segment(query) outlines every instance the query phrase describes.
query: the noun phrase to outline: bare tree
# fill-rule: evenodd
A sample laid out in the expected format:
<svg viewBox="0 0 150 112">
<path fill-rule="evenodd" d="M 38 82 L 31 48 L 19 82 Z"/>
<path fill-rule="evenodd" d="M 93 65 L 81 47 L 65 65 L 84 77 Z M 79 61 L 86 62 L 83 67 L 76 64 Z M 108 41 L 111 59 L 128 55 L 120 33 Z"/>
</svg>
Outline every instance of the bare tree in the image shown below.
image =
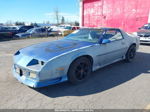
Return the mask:
<svg viewBox="0 0 150 112">
<path fill-rule="evenodd" d="M 16 20 L 15 25 L 26 25 L 24 24 L 26 23 L 17 21 Z"/>
<path fill-rule="evenodd" d="M 8 26 L 12 26 L 13 24 L 14 23 L 10 20 L 6 21 L 5 25 Z"/>
</svg>

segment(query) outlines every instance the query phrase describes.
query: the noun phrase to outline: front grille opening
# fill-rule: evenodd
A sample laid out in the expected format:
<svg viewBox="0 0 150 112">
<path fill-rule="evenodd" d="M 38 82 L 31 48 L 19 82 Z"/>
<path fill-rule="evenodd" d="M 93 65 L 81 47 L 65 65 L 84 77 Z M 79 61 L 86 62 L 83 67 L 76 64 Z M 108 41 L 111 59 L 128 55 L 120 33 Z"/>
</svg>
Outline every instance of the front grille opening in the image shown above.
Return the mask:
<svg viewBox="0 0 150 112">
<path fill-rule="evenodd" d="M 28 64 L 27 66 L 30 66 L 39 64 L 38 60 L 34 59 L 32 59 Z"/>
<path fill-rule="evenodd" d="M 41 61 L 41 65 L 44 65 L 44 63 L 45 62 Z"/>
<path fill-rule="evenodd" d="M 23 72 L 20 68 L 20 76 L 23 76 Z"/>
</svg>

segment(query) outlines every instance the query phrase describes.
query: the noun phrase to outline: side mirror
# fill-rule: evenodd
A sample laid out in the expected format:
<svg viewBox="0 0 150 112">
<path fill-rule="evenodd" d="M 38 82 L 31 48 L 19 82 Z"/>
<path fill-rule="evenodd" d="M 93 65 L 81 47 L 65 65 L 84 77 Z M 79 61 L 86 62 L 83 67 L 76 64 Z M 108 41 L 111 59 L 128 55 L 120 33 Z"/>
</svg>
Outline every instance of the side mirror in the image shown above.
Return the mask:
<svg viewBox="0 0 150 112">
<path fill-rule="evenodd" d="M 106 39 L 100 39 L 99 42 L 101 44 L 106 44 L 112 42 L 110 40 Z"/>
</svg>

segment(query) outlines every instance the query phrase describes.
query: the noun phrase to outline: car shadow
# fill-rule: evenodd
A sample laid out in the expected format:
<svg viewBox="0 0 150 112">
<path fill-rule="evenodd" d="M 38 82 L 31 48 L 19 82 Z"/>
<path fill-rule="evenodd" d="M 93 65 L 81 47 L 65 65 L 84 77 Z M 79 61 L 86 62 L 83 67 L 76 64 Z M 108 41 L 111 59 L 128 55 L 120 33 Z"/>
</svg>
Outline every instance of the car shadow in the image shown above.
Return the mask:
<svg viewBox="0 0 150 112">
<path fill-rule="evenodd" d="M 131 80 L 136 77 L 140 75 L 142 75 L 142 73 L 150 73 L 149 71 L 150 69 L 150 65 L 148 60 L 150 59 L 150 54 L 146 53 L 138 52 L 136 57 L 134 61 L 130 63 L 125 63 L 127 62 L 121 61 L 116 63 L 100 69 L 95 72 L 93 72 L 90 78 L 86 81 L 82 83 L 77 85 L 73 85 L 68 82 L 61 83 L 56 85 L 52 85 L 47 87 L 37 89 L 33 89 L 35 90 L 42 94 L 52 98 L 66 96 L 82 96 L 99 93 L 115 87 L 127 82 L 127 81 Z"/>
<path fill-rule="evenodd" d="M 3 38 L 5 39 L 1 38 L 0 37 L 0 42 L 9 41 L 13 40 L 10 38 Z"/>
<path fill-rule="evenodd" d="M 146 46 L 150 46 L 150 43 L 141 43 L 140 45 Z"/>
</svg>

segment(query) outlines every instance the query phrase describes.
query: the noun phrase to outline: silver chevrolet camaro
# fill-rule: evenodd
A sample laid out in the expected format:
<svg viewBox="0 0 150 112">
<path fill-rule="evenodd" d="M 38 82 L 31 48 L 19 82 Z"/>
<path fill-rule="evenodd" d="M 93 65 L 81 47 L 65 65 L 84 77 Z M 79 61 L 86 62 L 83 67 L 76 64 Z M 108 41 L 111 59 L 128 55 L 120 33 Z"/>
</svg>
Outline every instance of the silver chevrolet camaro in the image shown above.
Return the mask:
<svg viewBox="0 0 150 112">
<path fill-rule="evenodd" d="M 134 59 L 136 52 L 139 47 L 139 39 L 135 36 L 128 34 L 121 30 L 116 28 L 82 28 L 76 31 L 60 40 L 48 42 L 37 44 L 18 50 L 14 55 L 13 73 L 14 77 L 24 84 L 31 87 L 36 88 L 42 87 L 66 81 L 68 81 L 76 84 L 84 81 L 91 75 L 93 70 L 94 71 L 105 66 L 121 60 L 125 60 L 126 62 L 130 62 Z"/>
</svg>

